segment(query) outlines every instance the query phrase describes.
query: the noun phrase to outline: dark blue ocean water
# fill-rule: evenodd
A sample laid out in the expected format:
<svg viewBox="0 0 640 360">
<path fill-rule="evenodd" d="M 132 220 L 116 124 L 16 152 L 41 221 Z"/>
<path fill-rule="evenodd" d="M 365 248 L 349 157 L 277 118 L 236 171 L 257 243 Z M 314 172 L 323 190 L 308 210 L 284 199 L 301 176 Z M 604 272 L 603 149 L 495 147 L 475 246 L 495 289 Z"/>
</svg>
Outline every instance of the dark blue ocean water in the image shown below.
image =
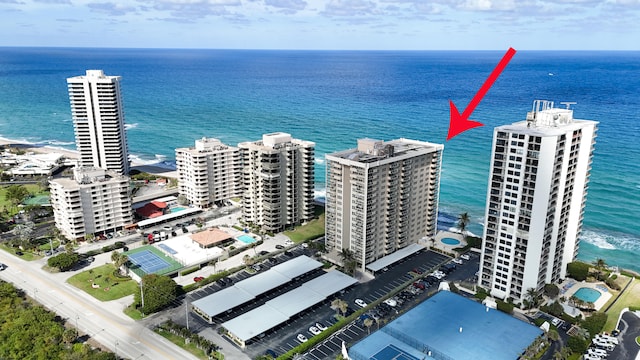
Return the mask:
<svg viewBox="0 0 640 360">
<path fill-rule="evenodd" d="M 355 146 L 357 138 L 369 137 L 387 140 L 400 137 L 443 143 L 447 133 L 449 116 L 448 99 L 454 100 L 461 112 L 505 53 L 496 51 L 384 52 L 380 51 L 273 51 L 27 48 L 0 48 L 0 136 L 73 149 L 73 132 L 65 78 L 83 74 L 86 69 L 103 69 L 107 75 L 121 75 L 130 151 L 137 159 L 152 162 L 173 161 L 175 147 L 191 146 L 195 139 L 205 136 L 218 138 L 229 144 L 258 139 L 265 132 L 286 131 L 295 137 L 317 142 L 316 177 L 318 194 L 322 194 L 324 183 L 324 154 Z M 481 233 L 493 127 L 524 119 L 534 99 L 576 102 L 574 117 L 600 121 L 583 234 L 579 257 L 586 260 L 602 257 L 611 263 L 640 271 L 636 258 L 640 250 L 640 228 L 636 222 L 640 209 L 640 142 L 636 141 L 640 133 L 640 52 L 563 52 L 519 51 L 472 115 L 487 126 L 468 131 L 445 144 L 441 190 L 441 224 L 450 227 L 458 213 L 468 211 L 474 221 L 471 231 Z"/>
</svg>

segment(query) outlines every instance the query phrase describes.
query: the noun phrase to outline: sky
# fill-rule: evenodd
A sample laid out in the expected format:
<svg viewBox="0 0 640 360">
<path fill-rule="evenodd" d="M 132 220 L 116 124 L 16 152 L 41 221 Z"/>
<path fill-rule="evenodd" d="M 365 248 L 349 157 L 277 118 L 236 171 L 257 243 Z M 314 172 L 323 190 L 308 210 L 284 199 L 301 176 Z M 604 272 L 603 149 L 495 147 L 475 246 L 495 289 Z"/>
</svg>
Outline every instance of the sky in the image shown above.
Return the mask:
<svg viewBox="0 0 640 360">
<path fill-rule="evenodd" d="M 640 50 L 640 0 L 348 0 L 58 0 L 0 0 L 0 46 L 106 47 L 129 48 L 285 49 L 418 50 L 502 50 L 513 47 L 519 50 Z"/>
</svg>

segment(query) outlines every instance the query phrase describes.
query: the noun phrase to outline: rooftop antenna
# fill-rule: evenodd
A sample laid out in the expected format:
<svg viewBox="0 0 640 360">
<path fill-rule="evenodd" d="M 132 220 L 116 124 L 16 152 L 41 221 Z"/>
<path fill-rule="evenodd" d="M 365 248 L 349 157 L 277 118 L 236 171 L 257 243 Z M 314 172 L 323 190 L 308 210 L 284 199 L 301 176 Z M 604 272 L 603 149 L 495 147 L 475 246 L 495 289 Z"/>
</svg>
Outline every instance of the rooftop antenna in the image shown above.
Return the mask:
<svg viewBox="0 0 640 360">
<path fill-rule="evenodd" d="M 570 110 L 572 105 L 574 105 L 578 103 L 576 102 L 562 102 L 559 104 L 565 105 L 567 110 Z"/>
</svg>

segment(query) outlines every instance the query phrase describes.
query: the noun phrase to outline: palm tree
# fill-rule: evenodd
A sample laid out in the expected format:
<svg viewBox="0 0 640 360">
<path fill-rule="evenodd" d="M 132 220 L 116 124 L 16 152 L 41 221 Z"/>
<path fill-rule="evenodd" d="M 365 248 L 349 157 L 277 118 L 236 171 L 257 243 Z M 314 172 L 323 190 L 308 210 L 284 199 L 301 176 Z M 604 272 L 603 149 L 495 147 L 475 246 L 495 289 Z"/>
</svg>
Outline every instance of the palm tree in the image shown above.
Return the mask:
<svg viewBox="0 0 640 360">
<path fill-rule="evenodd" d="M 606 268 L 606 262 L 604 259 L 600 258 L 598 258 L 594 263 L 596 267 L 598 275 L 598 280 L 600 280 L 602 275 L 602 271 Z"/>
<path fill-rule="evenodd" d="M 347 311 L 348 305 L 344 300 L 340 299 L 334 299 L 331 304 L 331 308 L 342 313 L 343 317 Z"/>
<path fill-rule="evenodd" d="M 372 324 L 373 326 L 373 320 L 370 318 L 366 318 L 363 323 L 363 325 L 367 328 L 368 332 L 369 335 L 370 333 L 370 328 Z"/>
<path fill-rule="evenodd" d="M 345 248 L 341 251 L 340 255 L 345 271 L 345 273 L 352 275 L 354 274 L 357 263 L 355 259 L 355 255 L 354 254 L 350 249 L 346 248 Z"/>
<path fill-rule="evenodd" d="M 527 301 L 530 309 L 538 306 L 540 302 L 540 296 L 538 292 L 535 288 L 529 288 L 526 292 Z"/>
<path fill-rule="evenodd" d="M 468 225 L 470 222 L 470 218 L 467 212 L 466 212 L 459 214 L 458 221 L 456 225 L 457 227 L 460 231 L 463 236 L 466 237 L 466 232 Z"/>
</svg>

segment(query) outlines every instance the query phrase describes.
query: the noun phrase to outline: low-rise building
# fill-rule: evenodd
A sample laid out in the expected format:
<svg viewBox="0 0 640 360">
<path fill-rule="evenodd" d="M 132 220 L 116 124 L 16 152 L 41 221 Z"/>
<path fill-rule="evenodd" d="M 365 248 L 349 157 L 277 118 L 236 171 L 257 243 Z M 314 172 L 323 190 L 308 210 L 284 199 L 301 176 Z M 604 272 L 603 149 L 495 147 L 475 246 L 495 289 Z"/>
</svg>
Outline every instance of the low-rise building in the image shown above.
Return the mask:
<svg viewBox="0 0 640 360">
<path fill-rule="evenodd" d="M 54 212 L 55 223 L 62 235 L 69 239 L 83 239 L 89 234 L 96 234 L 121 230 L 133 222 L 129 182 L 129 177 L 104 169 L 83 167 L 74 169 L 74 178 L 58 178 L 50 181 L 50 190 L 51 202 Z"/>
</svg>

